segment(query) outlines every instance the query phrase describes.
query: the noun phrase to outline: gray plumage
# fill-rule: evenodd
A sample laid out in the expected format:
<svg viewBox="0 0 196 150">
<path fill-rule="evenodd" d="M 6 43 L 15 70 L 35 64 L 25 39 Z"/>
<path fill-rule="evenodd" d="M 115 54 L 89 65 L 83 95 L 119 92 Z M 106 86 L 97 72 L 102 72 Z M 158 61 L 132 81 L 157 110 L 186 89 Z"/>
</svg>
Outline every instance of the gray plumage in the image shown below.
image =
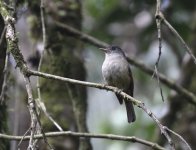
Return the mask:
<svg viewBox="0 0 196 150">
<path fill-rule="evenodd" d="M 100 48 L 105 51 L 105 59 L 102 66 L 102 74 L 104 78 L 104 79 L 107 83 L 109 85 L 117 87 L 123 91 L 131 96 L 133 96 L 133 91 L 134 87 L 132 75 L 128 62 L 123 51 L 117 46 L 111 46 L 107 48 Z M 128 122 L 130 123 L 135 121 L 136 118 L 132 102 L 128 101 L 125 101 L 125 106 L 126 106 Z M 116 94 L 120 104 L 124 103 L 123 102 L 123 97 L 120 97 L 122 96 Z"/>
</svg>

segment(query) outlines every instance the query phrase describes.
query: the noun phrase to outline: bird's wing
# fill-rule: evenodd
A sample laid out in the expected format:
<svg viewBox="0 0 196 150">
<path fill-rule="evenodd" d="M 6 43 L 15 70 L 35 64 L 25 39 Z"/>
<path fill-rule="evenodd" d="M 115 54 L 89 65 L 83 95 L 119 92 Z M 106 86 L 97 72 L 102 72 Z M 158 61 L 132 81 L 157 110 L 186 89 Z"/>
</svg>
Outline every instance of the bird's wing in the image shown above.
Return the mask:
<svg viewBox="0 0 196 150">
<path fill-rule="evenodd" d="M 129 101 L 125 101 L 125 103 L 127 114 L 128 122 L 130 123 L 135 121 L 136 119 L 135 111 L 134 110 L 133 103 Z M 130 82 L 129 89 L 126 90 L 128 91 L 125 91 L 126 93 L 133 97 L 134 85 L 133 77 L 132 76 L 131 70 L 129 67 L 129 75 L 131 79 Z"/>
<path fill-rule="evenodd" d="M 116 94 L 118 100 L 120 104 L 123 104 L 123 97 L 120 95 Z"/>
<path fill-rule="evenodd" d="M 129 95 L 133 97 L 134 89 L 134 81 L 132 75 L 132 73 L 130 68 L 128 68 L 129 74 L 130 79 L 131 77 L 130 82 L 130 83 L 128 91 L 127 91 Z"/>
</svg>

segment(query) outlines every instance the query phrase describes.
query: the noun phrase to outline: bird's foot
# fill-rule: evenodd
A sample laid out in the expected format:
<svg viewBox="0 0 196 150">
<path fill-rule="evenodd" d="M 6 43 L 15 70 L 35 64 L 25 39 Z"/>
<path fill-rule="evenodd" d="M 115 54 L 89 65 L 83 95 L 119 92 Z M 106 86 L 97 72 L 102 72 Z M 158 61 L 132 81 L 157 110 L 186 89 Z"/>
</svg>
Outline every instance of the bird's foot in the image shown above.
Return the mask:
<svg viewBox="0 0 196 150">
<path fill-rule="evenodd" d="M 120 93 L 124 91 L 121 89 L 117 89 L 117 94 L 121 95 L 119 94 L 122 94 Z"/>
<path fill-rule="evenodd" d="M 107 88 L 105 87 L 109 86 L 108 83 L 103 83 L 103 88 Z M 107 89 L 106 89 L 107 91 L 109 90 Z"/>
</svg>

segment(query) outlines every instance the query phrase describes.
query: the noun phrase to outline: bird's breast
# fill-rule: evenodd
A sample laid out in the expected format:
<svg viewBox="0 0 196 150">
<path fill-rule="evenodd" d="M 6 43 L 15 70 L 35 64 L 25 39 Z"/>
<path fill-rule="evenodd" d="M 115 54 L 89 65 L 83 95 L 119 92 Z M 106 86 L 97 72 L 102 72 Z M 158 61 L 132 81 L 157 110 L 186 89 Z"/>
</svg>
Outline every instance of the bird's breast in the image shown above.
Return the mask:
<svg viewBox="0 0 196 150">
<path fill-rule="evenodd" d="M 128 68 L 129 66 L 127 61 L 124 57 L 120 56 L 106 56 L 102 66 L 102 72 L 104 79 L 109 85 L 119 87 L 117 88 L 125 89 L 129 87 L 130 81 L 130 77 Z"/>
</svg>

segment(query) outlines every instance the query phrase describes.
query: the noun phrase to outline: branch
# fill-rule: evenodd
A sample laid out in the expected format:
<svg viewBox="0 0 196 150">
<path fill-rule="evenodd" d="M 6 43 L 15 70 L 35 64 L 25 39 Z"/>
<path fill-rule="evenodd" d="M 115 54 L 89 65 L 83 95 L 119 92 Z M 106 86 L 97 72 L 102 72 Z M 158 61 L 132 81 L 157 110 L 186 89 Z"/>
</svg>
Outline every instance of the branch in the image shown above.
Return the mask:
<svg viewBox="0 0 196 150">
<path fill-rule="evenodd" d="M 193 60 L 196 65 L 196 58 L 193 53 L 192 51 L 183 39 L 171 24 L 167 21 L 162 13 L 160 13 L 156 16 L 159 18 L 163 21 L 163 22 L 170 30 L 177 38 L 182 44 L 183 46 L 189 54 Z"/>
<path fill-rule="evenodd" d="M 161 28 L 161 24 L 162 20 L 158 17 L 157 17 L 161 11 L 160 10 L 161 4 L 160 0 L 157 0 L 157 3 L 155 16 L 157 28 L 158 36 L 158 41 L 159 45 L 158 50 L 159 50 L 158 57 L 155 63 L 155 65 L 154 72 L 152 76 L 153 78 L 155 73 L 157 80 L 160 91 L 161 96 L 163 103 L 164 101 L 163 91 L 160 83 L 160 81 L 158 74 L 157 76 L 158 72 L 158 65 L 161 57 L 162 43 L 162 39 Z"/>
<path fill-rule="evenodd" d="M 168 87 L 172 89 L 178 93 L 180 95 L 185 96 L 183 97 L 187 98 L 188 102 L 194 105 L 195 107 L 196 105 L 196 95 L 190 91 L 189 91 L 181 86 L 177 84 L 173 81 L 167 78 L 167 77 L 160 73 L 157 73 L 157 74 L 159 77 L 160 81 Z M 128 58 L 128 61 L 133 65 L 139 68 L 143 71 L 147 73 L 148 75 L 152 75 L 154 71 L 150 68 L 146 66 L 143 62 L 139 61 L 136 61 L 132 58 Z"/>
<path fill-rule="evenodd" d="M 24 76 L 24 80 L 26 85 L 26 88 L 28 96 L 28 106 L 31 118 L 31 135 L 30 137 L 28 149 L 31 150 L 31 149 L 33 150 L 34 148 L 33 144 L 34 142 L 34 136 L 36 132 L 37 117 L 35 107 L 35 102 L 33 98 L 31 85 L 30 80 L 26 75 L 22 75 Z"/>
<path fill-rule="evenodd" d="M 26 64 L 25 63 L 23 56 L 20 51 L 18 45 L 18 40 L 16 36 L 15 28 L 14 23 L 15 23 L 15 19 L 10 16 L 9 12 L 4 6 L 2 0 L 0 0 L 0 12 L 3 17 L 4 21 L 5 22 L 7 26 L 6 31 L 6 38 L 8 46 L 8 50 L 10 51 L 14 58 L 16 63 L 16 67 L 19 67 L 20 70 L 22 75 L 23 75 L 26 88 L 28 96 L 28 106 L 31 118 L 31 137 L 29 141 L 29 144 L 28 149 L 34 149 L 33 143 L 34 141 L 34 135 L 36 131 L 36 126 L 37 120 L 35 106 L 35 102 L 33 98 L 31 85 L 29 77 L 26 73 L 27 68 L 28 68 Z"/>
<path fill-rule="evenodd" d="M 4 69 L 3 72 L 4 74 L 3 83 L 0 96 L 0 105 L 3 104 L 4 100 L 5 100 L 7 88 L 8 76 L 8 67 L 9 53 L 6 54 Z"/>
<path fill-rule="evenodd" d="M 78 30 L 72 27 L 62 23 L 55 21 L 56 25 L 62 28 L 68 32 L 68 33 L 74 37 L 79 39 L 84 42 L 91 44 L 97 47 L 106 47 L 110 45 L 93 37 Z M 183 96 L 192 104 L 196 106 L 196 96 L 195 94 L 191 92 L 179 85 L 178 85 L 173 81 L 168 79 L 167 77 L 160 73 L 157 73 L 157 75 L 162 83 L 166 85 L 168 87 L 174 90 L 179 94 Z M 149 75 L 152 76 L 153 72 L 154 72 L 153 69 L 150 68 L 145 65 L 144 63 L 137 60 L 132 57 L 128 58 L 127 58 L 129 62 L 133 65 L 137 67 Z"/>
<path fill-rule="evenodd" d="M 40 10 L 41 14 L 41 18 L 42 30 L 43 38 L 42 36 L 43 40 L 43 49 L 41 53 L 41 56 L 39 61 L 38 70 L 39 71 L 41 70 L 41 66 L 43 61 L 44 54 L 47 48 L 47 40 L 46 27 L 45 10 L 44 4 L 44 0 L 41 0 Z M 42 102 L 40 87 L 40 80 L 38 76 L 37 78 L 37 91 L 38 97 L 37 102 L 36 100 L 38 106 L 44 113 L 47 118 L 56 126 L 59 131 L 63 131 L 62 127 L 57 123 L 47 111 L 47 110 L 43 101 Z"/>
<path fill-rule="evenodd" d="M 160 15 L 159 14 L 161 13 L 160 9 L 160 4 L 161 6 L 160 0 L 157 0 L 156 12 L 155 15 L 157 27 L 158 32 L 158 36 L 159 48 L 159 52 L 157 60 L 155 64 L 156 67 L 158 67 L 158 65 L 161 55 L 162 42 L 161 29 L 161 22 L 162 20 L 158 17 L 156 17 Z"/>
<path fill-rule="evenodd" d="M 38 107 L 39 108 L 43 111 L 45 115 L 56 127 L 59 131 L 63 131 L 62 127 L 54 120 L 48 112 L 46 108 L 44 103 L 41 101 L 37 99 L 36 100 L 36 104 Z"/>
<path fill-rule="evenodd" d="M 43 43 L 44 47 L 43 45 L 43 51 L 42 49 L 40 60 L 39 59 L 38 71 L 40 71 L 44 55 L 44 51 L 45 53 L 47 43 L 46 38 L 46 28 L 45 13 L 44 0 L 41 0 L 40 9 L 41 21 L 42 27 Z M 45 115 L 59 130 L 60 128 L 60 131 L 63 131 L 59 124 L 56 122 L 55 121 L 49 114 L 46 109 L 45 105 L 42 101 L 40 87 L 40 80 L 38 76 L 37 78 L 37 90 L 38 100 L 37 98 L 36 103 L 38 107 L 39 108 L 43 111 Z M 41 122 L 38 118 L 39 131 L 36 133 L 40 133 L 41 132 L 43 136 L 44 140 L 44 142 L 48 145 L 50 149 L 53 149 L 49 143 L 48 142 L 41 124 Z M 34 145 L 37 144 L 38 140 L 37 139 L 34 143 Z M 37 119 L 39 116 L 39 111 L 37 114 Z"/>
<path fill-rule="evenodd" d="M 61 27 L 62 29 L 66 29 L 65 30 L 76 38 L 80 39 L 81 41 L 86 42 L 93 45 L 97 47 L 107 47 L 110 45 L 93 37 L 78 30 L 70 26 L 57 21 L 54 21 L 58 27 Z"/>
<path fill-rule="evenodd" d="M 123 92 L 119 89 L 115 87 L 109 86 L 107 86 L 103 84 L 94 83 L 90 82 L 82 81 L 69 78 L 67 78 L 59 76 L 46 73 L 45 73 L 31 70 L 27 70 L 27 73 L 30 77 L 31 75 L 35 76 L 44 77 L 42 78 L 57 80 L 73 84 L 81 85 L 91 87 L 97 88 L 99 89 L 103 89 L 107 90 L 112 91 L 123 96 L 123 97 L 127 97 L 129 99 L 136 105 L 138 105 L 142 103 L 142 102 L 134 98 Z"/>
<path fill-rule="evenodd" d="M 136 143 L 139 143 L 147 146 L 157 150 L 164 150 L 166 149 L 162 147 L 156 143 L 150 142 L 133 136 L 133 137 L 124 136 L 109 134 L 97 134 L 87 133 L 73 132 L 69 131 L 65 131 L 63 132 L 51 132 L 45 133 L 45 136 L 48 137 L 66 136 L 80 137 L 91 138 L 96 138 L 107 139 L 112 140 L 125 141 Z M 23 140 L 29 140 L 30 138 L 30 136 L 23 137 L 21 136 L 15 136 L 4 134 L 0 134 L 0 139 L 15 140 L 21 140 L 23 138 Z M 39 135 L 35 135 L 34 139 L 42 139 L 43 137 L 40 133 Z"/>
<path fill-rule="evenodd" d="M 159 127 L 161 131 L 161 134 L 164 134 L 168 142 L 171 147 L 172 150 L 175 150 L 175 146 L 173 142 L 166 129 L 165 130 L 165 126 L 163 126 L 153 113 L 149 110 L 148 110 L 144 104 L 140 105 L 142 106 L 138 106 L 140 107 L 155 121 Z M 167 126 L 166 128 L 168 129 Z M 175 133 L 174 130 L 173 132 Z"/>
<path fill-rule="evenodd" d="M 0 45 L 1 45 L 4 39 L 6 31 L 6 26 L 4 26 L 3 30 L 0 37 Z"/>
<path fill-rule="evenodd" d="M 186 146 L 188 150 L 192 150 L 192 148 L 190 146 L 183 137 L 178 134 L 167 127 L 165 126 L 164 128 L 168 131 L 175 135 L 176 136 L 185 143 Z"/>
<path fill-rule="evenodd" d="M 139 100 L 138 100 L 123 92 L 119 89 L 115 87 L 109 86 L 108 86 L 101 84 L 89 82 L 82 81 L 68 78 L 58 76 L 45 73 L 36 71 L 28 70 L 28 74 L 31 75 L 43 77 L 43 78 L 57 80 L 70 83 L 73 84 L 86 86 L 91 87 L 102 89 L 108 90 L 113 92 L 119 95 L 120 95 L 126 100 L 133 102 L 133 104 L 139 107 L 140 108 L 150 116 L 157 124 L 161 132 L 166 138 L 167 139 L 169 144 L 170 144 L 172 150 L 174 150 L 174 144 L 164 127 L 153 113 L 146 107 L 144 103 Z"/>
</svg>

